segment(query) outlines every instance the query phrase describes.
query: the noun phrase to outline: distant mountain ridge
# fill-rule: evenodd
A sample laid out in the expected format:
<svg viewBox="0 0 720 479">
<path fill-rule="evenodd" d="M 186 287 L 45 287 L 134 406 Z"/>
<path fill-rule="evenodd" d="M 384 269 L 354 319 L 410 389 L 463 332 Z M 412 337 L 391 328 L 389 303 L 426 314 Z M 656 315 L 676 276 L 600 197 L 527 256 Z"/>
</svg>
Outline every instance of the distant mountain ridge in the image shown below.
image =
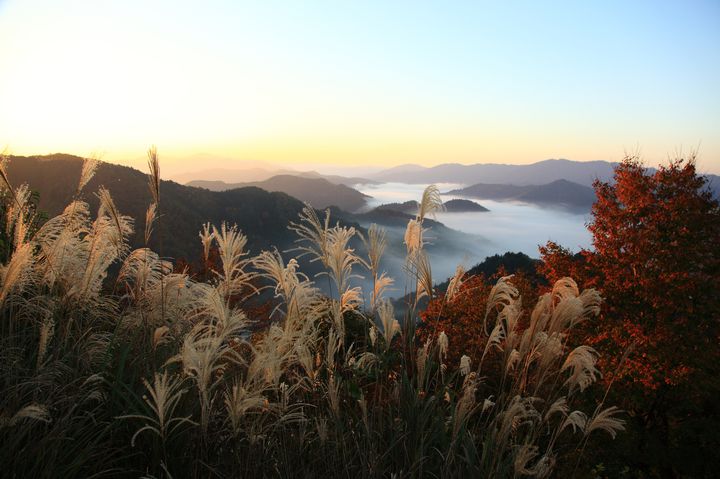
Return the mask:
<svg viewBox="0 0 720 479">
<path fill-rule="evenodd" d="M 268 166 L 255 166 L 244 168 L 216 168 L 174 175 L 174 179 L 180 183 L 191 185 L 199 181 L 210 182 L 222 182 L 230 184 L 237 183 L 245 183 L 265 181 L 277 175 L 289 175 L 307 178 L 321 178 L 325 179 L 331 183 L 338 185 L 343 184 L 349 186 L 357 184 L 373 184 L 377 182 L 367 178 L 359 177 L 352 177 L 328 174 L 322 174 L 314 170 L 304 171 L 283 168 L 279 169 Z"/>
<path fill-rule="evenodd" d="M 348 211 L 355 211 L 364 206 L 369 196 L 343 184 L 335 184 L 322 177 L 304 177 L 292 175 L 276 175 L 264 181 L 241 183 L 226 183 L 222 181 L 195 181 L 188 183 L 188 186 L 200 187 L 213 191 L 223 191 L 247 187 L 257 187 L 272 192 L 282 192 L 308 203 L 315 208 L 323 209 L 332 206 Z"/>
<path fill-rule="evenodd" d="M 540 185 L 527 185 L 523 186 L 500 184 L 486 184 L 482 183 L 463 188 L 450 191 L 445 194 L 452 195 L 465 196 L 474 198 L 501 201 L 517 201 L 544 206 L 560 207 L 577 213 L 589 211 L 596 198 L 593 188 L 562 179 Z"/>
<path fill-rule="evenodd" d="M 591 186 L 593 181 L 598 178 L 604 181 L 611 180 L 613 173 L 613 168 L 618 164 L 605 161 L 591 161 L 585 162 L 562 159 L 550 159 L 526 165 L 492 164 L 479 164 L 466 165 L 450 163 L 429 167 L 409 164 L 391 168 L 369 176 L 373 180 L 385 182 L 422 183 L 455 183 L 467 185 L 480 183 L 493 184 L 536 185 L 563 179 L 586 186 Z"/>
</svg>

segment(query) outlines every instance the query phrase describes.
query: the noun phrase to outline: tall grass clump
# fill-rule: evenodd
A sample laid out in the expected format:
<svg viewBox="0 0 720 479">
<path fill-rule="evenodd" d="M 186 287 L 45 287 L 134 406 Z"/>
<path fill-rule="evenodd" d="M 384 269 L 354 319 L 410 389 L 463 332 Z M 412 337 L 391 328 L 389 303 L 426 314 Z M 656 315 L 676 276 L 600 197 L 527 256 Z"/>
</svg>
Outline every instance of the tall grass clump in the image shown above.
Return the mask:
<svg viewBox="0 0 720 479">
<path fill-rule="evenodd" d="M 565 277 L 539 299 L 529 318 L 522 316 L 521 299 L 509 276 L 499 280 L 490 295 L 484 321 L 486 340 L 480 351 L 464 351 L 459 365 L 446 363 L 453 344 L 443 332 L 421 343 L 415 336 L 416 309 L 399 319 L 385 293 L 393 282 L 382 269 L 382 256 L 388 242 L 383 231 L 374 225 L 365 234 L 306 207 L 292 228 L 298 235 L 297 253 L 323 266 L 323 274 L 313 279 L 301 273 L 299 259 L 274 250 L 250 255 L 245 234 L 232 225 L 202 225 L 198 249 L 212 273 L 206 282 L 197 281 L 149 248 L 150 238 L 158 221 L 160 182 L 156 149 L 149 151 L 153 201 L 148 207 L 142 248 L 131 250 L 129 243 L 134 221 L 120 213 L 107 189 L 98 189 L 99 209 L 92 215 L 83 192 L 98 163 L 86 161 L 73 202 L 59 215 L 34 228 L 25 187 L 14 187 L 0 167 L 6 235 L 12 250 L 0 270 L 1 387 L 0 432 L 2 463 L 10 477 L 314 477 L 322 475 L 352 477 L 549 477 L 560 463 L 580 466 L 589 440 L 601 431 L 613 437 L 624 427 L 616 407 L 588 403 L 583 394 L 599 378 L 597 350 L 572 343 L 574 326 L 597 315 L 601 298 L 595 290 L 580 291 L 574 281 Z M 428 187 L 406 233 L 407 271 L 416 286 L 415 299 L 436 295 L 425 245 L 423 219 L 443 207 L 436 187 Z M 245 306 L 257 296 L 272 304 L 271 322 L 260 325 Z M 361 274 L 369 274 L 373 287 L 365 295 L 356 282 Z M 452 303 L 463 276 L 461 269 L 445 296 Z M 314 281 L 328 281 L 330 294 L 322 294 Z"/>
</svg>

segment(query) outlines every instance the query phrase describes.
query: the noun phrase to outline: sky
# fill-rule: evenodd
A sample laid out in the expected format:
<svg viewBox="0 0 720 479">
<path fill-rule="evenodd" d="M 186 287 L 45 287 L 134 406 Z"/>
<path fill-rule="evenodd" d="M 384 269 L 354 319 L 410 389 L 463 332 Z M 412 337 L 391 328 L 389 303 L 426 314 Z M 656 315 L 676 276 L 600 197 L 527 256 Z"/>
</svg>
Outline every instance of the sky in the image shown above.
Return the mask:
<svg viewBox="0 0 720 479">
<path fill-rule="evenodd" d="M 619 161 L 626 152 L 637 152 L 654 165 L 681 151 L 699 150 L 699 170 L 720 174 L 720 4 L 717 0 L 672 2 L 374 1 L 207 1 L 0 0 L 0 147 L 19 155 L 64 152 L 138 166 L 149 145 L 156 144 L 167 172 L 239 165 L 242 160 L 296 166 L 386 167 L 406 163 L 424 164 L 493 162 L 523 164 L 550 158 Z"/>
</svg>

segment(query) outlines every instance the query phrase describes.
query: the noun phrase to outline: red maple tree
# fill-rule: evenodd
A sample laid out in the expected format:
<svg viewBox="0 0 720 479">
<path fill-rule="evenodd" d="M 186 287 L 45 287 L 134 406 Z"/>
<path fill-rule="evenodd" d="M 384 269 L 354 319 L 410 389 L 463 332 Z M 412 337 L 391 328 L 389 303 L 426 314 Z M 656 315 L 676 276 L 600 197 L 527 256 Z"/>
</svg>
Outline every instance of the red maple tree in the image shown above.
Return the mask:
<svg viewBox="0 0 720 479">
<path fill-rule="evenodd" d="M 596 201 L 588 227 L 593 237 L 593 249 L 574 254 L 553 242 L 540 249 L 544 262 L 542 271 L 550 281 L 562 276 L 572 276 L 584 287 L 597 287 L 605 299 L 601 321 L 586 324 L 585 334 L 603 353 L 605 380 L 613 383 L 614 396 L 640 423 L 646 437 L 637 441 L 642 449 L 650 438 L 661 444 L 655 452 L 656 474 L 672 476 L 679 470 L 671 456 L 684 449 L 683 468 L 688 469 L 688 454 L 698 454 L 699 448 L 690 446 L 683 433 L 683 426 L 704 420 L 717 423 L 718 409 L 713 398 L 718 391 L 720 310 L 720 207 L 708 187 L 706 178 L 697 174 L 694 156 L 686 160 L 675 160 L 655 171 L 648 171 L 636 157 L 629 157 L 616 167 L 613 182 L 595 182 Z"/>
</svg>

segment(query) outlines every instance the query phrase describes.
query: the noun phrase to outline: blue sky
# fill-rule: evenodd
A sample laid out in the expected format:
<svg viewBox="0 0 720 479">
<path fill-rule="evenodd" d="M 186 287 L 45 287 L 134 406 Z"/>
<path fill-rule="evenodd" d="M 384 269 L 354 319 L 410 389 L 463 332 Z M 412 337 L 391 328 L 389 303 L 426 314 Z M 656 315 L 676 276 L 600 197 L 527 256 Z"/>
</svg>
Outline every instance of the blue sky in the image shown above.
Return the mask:
<svg viewBox="0 0 720 479">
<path fill-rule="evenodd" d="M 206 153 L 218 158 L 216 166 L 228 166 L 229 159 L 295 164 L 386 165 L 405 163 L 480 162 L 528 163 L 548 158 L 619 160 L 625 152 L 639 149 L 650 164 L 662 161 L 679 149 L 686 151 L 699 147 L 701 170 L 720 173 L 720 1 L 656 2 L 207 2 L 1 0 L 0 6 L 0 144 L 19 154 L 65 151 L 82 155 L 101 151 L 109 161 L 133 163 L 152 142 L 181 170 L 194 154 Z"/>
</svg>

